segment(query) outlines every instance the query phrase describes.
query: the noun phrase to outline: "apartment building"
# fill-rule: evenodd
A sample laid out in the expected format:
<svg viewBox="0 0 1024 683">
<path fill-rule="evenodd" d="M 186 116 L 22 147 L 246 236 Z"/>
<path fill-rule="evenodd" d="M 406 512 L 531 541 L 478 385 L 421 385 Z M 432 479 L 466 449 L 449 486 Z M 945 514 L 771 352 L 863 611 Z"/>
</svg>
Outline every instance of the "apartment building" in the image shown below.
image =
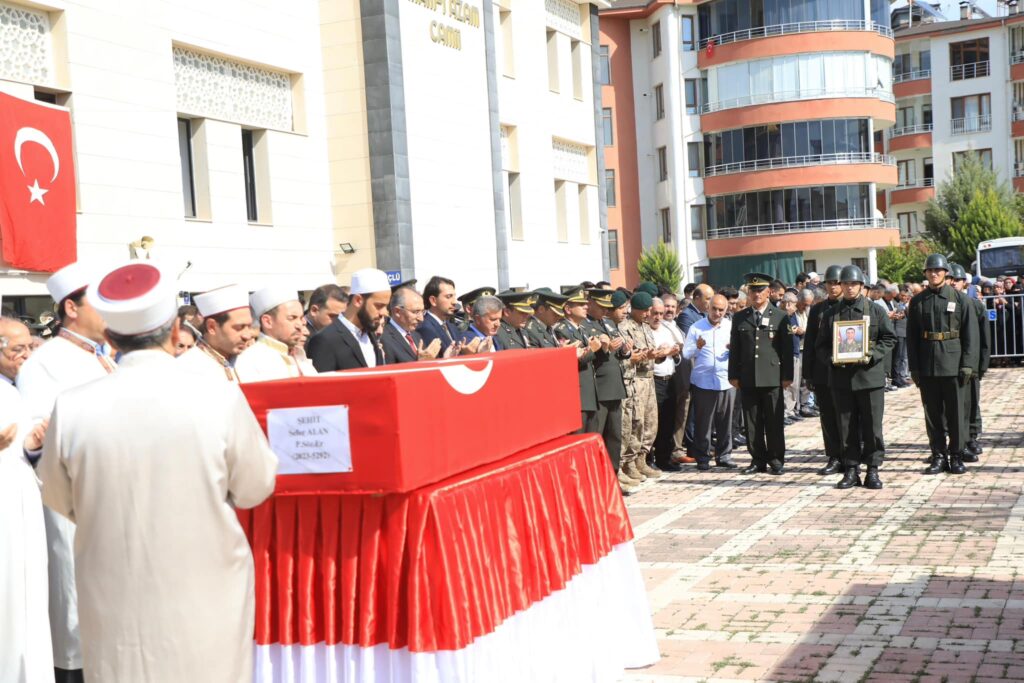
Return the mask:
<svg viewBox="0 0 1024 683">
<path fill-rule="evenodd" d="M 789 280 L 802 270 L 821 270 L 833 263 L 857 263 L 874 278 L 877 250 L 900 241 L 894 222 L 884 217 L 877 202 L 880 193 L 897 184 L 896 161 L 872 146 L 873 135 L 892 126 L 896 118 L 892 87 L 893 35 L 889 25 L 889 3 L 882 0 L 772 0 L 681 3 L 658 0 L 620 0 L 601 12 L 601 50 L 608 55 L 607 79 L 602 84 L 602 105 L 612 133 L 605 136 L 605 165 L 618 205 L 609 204 L 608 231 L 619 254 L 609 254 L 614 283 L 635 283 L 635 259 L 642 249 L 663 240 L 678 251 L 686 280 L 735 284 L 747 270 L 763 270 Z"/>
<path fill-rule="evenodd" d="M 1024 14 L 1015 13 L 1000 17 L 971 17 L 972 8 L 964 5 L 962 18 L 954 21 L 927 20 L 910 27 L 897 30 L 893 80 L 896 99 L 896 125 L 885 134 L 885 152 L 897 159 L 898 185 L 887 191 L 888 216 L 897 222 L 902 238 L 912 238 L 924 231 L 924 214 L 928 200 L 935 196 L 935 184 L 949 177 L 966 154 L 974 155 L 1016 189 L 1024 192 Z"/>
</svg>

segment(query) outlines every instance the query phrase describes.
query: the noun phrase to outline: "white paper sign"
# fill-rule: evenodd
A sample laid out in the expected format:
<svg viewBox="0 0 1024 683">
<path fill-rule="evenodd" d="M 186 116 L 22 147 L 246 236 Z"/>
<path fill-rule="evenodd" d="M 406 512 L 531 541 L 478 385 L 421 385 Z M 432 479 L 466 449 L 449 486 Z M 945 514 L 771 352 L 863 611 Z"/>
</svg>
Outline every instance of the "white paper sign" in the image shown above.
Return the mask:
<svg viewBox="0 0 1024 683">
<path fill-rule="evenodd" d="M 348 405 L 277 409 L 267 410 L 267 429 L 270 446 L 279 459 L 278 474 L 339 473 L 352 471 Z"/>
</svg>

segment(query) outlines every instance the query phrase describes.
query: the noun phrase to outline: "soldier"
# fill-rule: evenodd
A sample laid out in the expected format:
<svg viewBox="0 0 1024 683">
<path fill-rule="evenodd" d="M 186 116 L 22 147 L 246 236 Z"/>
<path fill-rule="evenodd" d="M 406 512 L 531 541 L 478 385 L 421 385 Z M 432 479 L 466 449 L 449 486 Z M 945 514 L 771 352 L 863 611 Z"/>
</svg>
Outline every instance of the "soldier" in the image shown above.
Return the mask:
<svg viewBox="0 0 1024 683">
<path fill-rule="evenodd" d="M 643 481 L 648 477 L 657 476 L 661 472 L 647 465 L 647 457 L 653 447 L 658 425 L 658 412 L 653 375 L 653 364 L 655 353 L 655 342 L 647 321 L 649 312 L 653 304 L 653 298 L 646 291 L 639 291 L 630 298 L 630 309 L 628 317 L 618 325 L 620 333 L 633 344 L 633 352 L 628 361 L 624 361 L 624 378 L 628 372 L 632 379 L 627 381 L 628 398 L 623 402 L 623 435 L 624 439 L 623 470 L 630 477 Z"/>
<path fill-rule="evenodd" d="M 807 330 L 805 334 L 802 374 L 810 389 L 815 392 L 824 444 L 825 455 L 828 459 L 826 466 L 817 472 L 823 476 L 839 473 L 842 466 L 843 443 L 840 437 L 835 407 L 831 394 L 829 376 L 831 354 L 818 354 L 815 348 L 818 335 L 827 333 L 823 326 L 823 317 L 838 301 L 842 291 L 840 281 L 842 268 L 836 264 L 827 268 L 824 276 L 827 299 L 812 306 L 808 315 Z"/>
<path fill-rule="evenodd" d="M 562 307 L 568 298 L 563 295 L 557 294 L 548 288 L 539 288 L 532 293 L 536 296 L 535 314 L 528 322 L 524 332 L 531 348 L 557 348 L 561 345 L 554 334 L 553 327 L 566 317 Z"/>
<path fill-rule="evenodd" d="M 601 340 L 602 350 L 595 352 L 594 367 L 598 399 L 595 430 L 603 436 L 614 469 L 619 477 L 620 486 L 625 494 L 631 492 L 635 481 L 620 472 L 622 437 L 621 401 L 627 397 L 619 360 L 628 358 L 631 353 L 630 346 L 607 317 L 607 312 L 614 308 L 611 291 L 602 289 L 590 289 L 588 293 L 588 319 L 582 324 L 587 337 L 596 337 Z"/>
<path fill-rule="evenodd" d="M 946 471 L 956 474 L 964 474 L 963 453 L 966 445 L 961 390 L 973 377 L 978 355 L 978 323 L 966 296 L 944 283 L 949 267 L 946 257 L 939 253 L 927 256 L 924 272 L 929 286 L 912 299 L 909 307 L 907 332 L 908 358 L 912 381 L 918 386 L 925 409 L 925 422 L 931 450 L 930 463 L 924 474 L 936 474 Z M 947 446 L 944 418 L 950 432 Z"/>
<path fill-rule="evenodd" d="M 816 355 L 831 361 L 829 384 L 837 419 L 843 454 L 844 476 L 835 486 L 841 490 L 861 485 L 859 465 L 864 464 L 867 469 L 863 485 L 870 489 L 881 489 L 883 485 L 878 476 L 878 469 L 884 458 L 885 449 L 882 428 L 887 359 L 896 342 L 895 332 L 886 312 L 864 295 L 864 276 L 859 266 L 847 265 L 841 272 L 842 299 L 823 315 L 816 341 Z M 840 364 L 832 354 L 833 330 L 839 327 L 846 337 L 838 346 L 838 353 L 858 352 L 865 347 L 870 355 L 856 363 Z M 865 339 L 858 343 L 854 338 L 856 329 L 842 324 L 847 321 L 862 321 L 868 321 Z"/>
<path fill-rule="evenodd" d="M 745 277 L 750 306 L 735 314 L 730 339 L 729 381 L 740 392 L 746 427 L 747 448 L 752 458 L 752 464 L 741 472 L 748 474 L 770 472 L 775 476 L 784 472 L 785 453 L 783 389 L 789 387 L 793 380 L 793 348 L 786 315 L 769 302 L 767 289 L 772 281 L 771 277 L 762 273 L 748 273 Z"/>
<path fill-rule="evenodd" d="M 490 287 L 480 287 L 457 297 L 462 307 L 461 318 L 455 323 L 459 331 L 463 333 L 467 332 L 472 322 L 472 308 L 474 303 L 479 299 L 486 296 L 495 296 L 497 289 Z"/>
<path fill-rule="evenodd" d="M 582 287 L 577 286 L 566 290 L 567 299 L 563 305 L 565 319 L 554 326 L 554 333 L 560 343 L 574 346 L 579 350 L 577 357 L 581 406 L 581 428 L 579 432 L 597 432 L 596 414 L 598 409 L 596 384 L 593 364 L 596 352 L 602 350 L 602 342 L 598 337 L 590 338 L 582 328 L 587 319 L 587 296 Z"/>
<path fill-rule="evenodd" d="M 536 300 L 535 295 L 531 292 L 514 292 L 509 289 L 497 295 L 505 306 L 502 316 L 502 320 L 496 338 L 499 350 L 513 350 L 530 348 L 530 345 L 524 331 L 525 326 L 534 314 L 535 310 L 533 305 Z"/>
<path fill-rule="evenodd" d="M 982 451 L 978 440 L 982 427 L 980 400 L 980 380 L 988 370 L 991 352 L 990 327 L 985 305 L 977 299 L 968 296 L 967 300 L 971 305 L 977 319 L 979 333 L 978 338 L 979 344 L 978 363 L 973 368 L 974 374 L 964 392 L 965 406 L 965 418 L 968 422 L 967 432 L 968 438 L 963 457 L 963 462 L 977 462 Z M 964 268 L 958 264 L 950 264 L 955 289 L 963 293 L 967 284 L 967 274 Z"/>
</svg>

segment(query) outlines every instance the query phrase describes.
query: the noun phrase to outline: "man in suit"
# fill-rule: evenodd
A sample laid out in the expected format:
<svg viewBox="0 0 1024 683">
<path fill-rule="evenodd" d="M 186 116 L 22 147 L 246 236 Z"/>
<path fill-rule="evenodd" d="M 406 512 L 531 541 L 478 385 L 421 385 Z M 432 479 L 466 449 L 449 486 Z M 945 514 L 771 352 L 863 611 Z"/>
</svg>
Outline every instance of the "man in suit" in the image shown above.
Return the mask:
<svg viewBox="0 0 1024 683">
<path fill-rule="evenodd" d="M 491 287 L 481 287 L 459 296 L 457 299 L 461 306 L 461 312 L 455 314 L 452 318 L 462 337 L 469 328 L 473 321 L 472 316 L 472 311 L 474 303 L 480 298 L 486 296 L 494 296 L 498 289 Z"/>
<path fill-rule="evenodd" d="M 463 353 L 484 353 L 505 350 L 497 336 L 501 324 L 504 305 L 500 299 L 494 296 L 484 296 L 474 301 L 471 312 L 472 322 L 462 338 L 463 346 Z"/>
<path fill-rule="evenodd" d="M 384 329 L 381 339 L 386 364 L 395 364 L 436 358 L 440 351 L 441 343 L 439 339 L 433 340 L 430 344 L 425 346 L 422 338 L 416 329 L 422 322 L 425 314 L 422 296 L 410 287 L 402 287 L 393 292 L 389 306 L 390 318 Z"/>
<path fill-rule="evenodd" d="M 344 315 L 309 339 L 308 356 L 319 373 L 356 368 L 376 367 L 385 364 L 377 332 L 386 312 L 392 291 L 385 272 L 372 268 L 366 268 L 355 272 L 352 277 L 349 305 Z"/>
<path fill-rule="evenodd" d="M 305 321 L 309 332 L 311 336 L 329 325 L 345 312 L 348 302 L 348 296 L 341 287 L 335 284 L 327 284 L 319 287 L 311 294 L 307 310 L 305 314 Z"/>
<path fill-rule="evenodd" d="M 742 473 L 749 474 L 769 472 L 774 475 L 783 474 L 785 458 L 784 415 L 783 390 L 789 387 L 793 380 L 793 349 L 787 316 L 768 301 L 768 287 L 772 282 L 771 276 L 761 273 L 748 273 L 745 277 L 750 306 L 735 315 L 730 337 L 729 382 L 740 391 L 747 432 L 747 447 L 753 462 Z"/>
<path fill-rule="evenodd" d="M 417 329 L 425 343 L 429 345 L 435 339 L 441 339 L 441 352 L 445 352 L 451 344 L 455 343 L 462 337 L 462 333 L 458 328 L 453 318 L 456 307 L 456 298 L 454 281 L 440 276 L 433 276 L 424 288 L 423 297 L 427 310 L 423 321 Z"/>
<path fill-rule="evenodd" d="M 534 304 L 537 296 L 530 292 L 514 292 L 509 289 L 497 295 L 505 307 L 502 314 L 502 319 L 497 335 L 497 340 L 502 350 L 516 350 L 529 348 L 530 344 L 525 333 L 525 327 L 535 312 Z"/>
</svg>

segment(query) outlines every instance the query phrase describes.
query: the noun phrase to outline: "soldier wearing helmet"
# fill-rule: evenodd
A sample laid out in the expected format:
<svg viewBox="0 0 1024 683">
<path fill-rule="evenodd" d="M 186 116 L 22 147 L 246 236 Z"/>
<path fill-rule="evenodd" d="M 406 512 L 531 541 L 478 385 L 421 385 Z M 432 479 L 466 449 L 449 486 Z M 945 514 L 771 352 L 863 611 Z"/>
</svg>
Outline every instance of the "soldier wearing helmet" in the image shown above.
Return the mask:
<svg viewBox="0 0 1024 683">
<path fill-rule="evenodd" d="M 839 300 L 842 292 L 840 282 L 842 268 L 836 264 L 827 268 L 824 275 L 824 284 L 827 295 L 827 299 L 813 305 L 809 311 L 804 342 L 802 373 L 803 378 L 815 394 L 816 403 L 818 407 L 825 452 L 828 461 L 825 467 L 817 472 L 821 475 L 837 474 L 840 470 L 842 462 L 842 441 L 839 436 L 837 417 L 829 386 L 830 355 L 816 353 L 815 347 L 817 339 L 821 334 L 831 334 L 822 328 L 823 317 Z"/>
</svg>

